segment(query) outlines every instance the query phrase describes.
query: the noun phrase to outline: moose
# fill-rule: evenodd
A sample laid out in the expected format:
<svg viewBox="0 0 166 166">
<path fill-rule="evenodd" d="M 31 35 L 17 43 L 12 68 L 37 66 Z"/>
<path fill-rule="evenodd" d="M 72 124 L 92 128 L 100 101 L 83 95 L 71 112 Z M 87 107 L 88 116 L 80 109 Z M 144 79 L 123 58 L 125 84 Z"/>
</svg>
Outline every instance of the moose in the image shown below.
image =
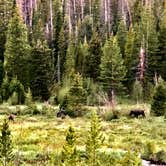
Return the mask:
<svg viewBox="0 0 166 166">
<path fill-rule="evenodd" d="M 13 114 L 10 114 L 8 117 L 9 122 L 10 121 L 13 121 L 13 123 L 15 118 Z"/>
<path fill-rule="evenodd" d="M 130 110 L 130 114 L 129 115 L 130 117 L 134 117 L 138 118 L 140 116 L 145 117 L 145 111 L 140 109 L 133 109 L 135 110 Z"/>
<path fill-rule="evenodd" d="M 63 120 L 67 114 L 64 108 L 61 108 L 57 113 L 56 117 L 57 115 L 57 117 L 61 117 Z"/>
</svg>

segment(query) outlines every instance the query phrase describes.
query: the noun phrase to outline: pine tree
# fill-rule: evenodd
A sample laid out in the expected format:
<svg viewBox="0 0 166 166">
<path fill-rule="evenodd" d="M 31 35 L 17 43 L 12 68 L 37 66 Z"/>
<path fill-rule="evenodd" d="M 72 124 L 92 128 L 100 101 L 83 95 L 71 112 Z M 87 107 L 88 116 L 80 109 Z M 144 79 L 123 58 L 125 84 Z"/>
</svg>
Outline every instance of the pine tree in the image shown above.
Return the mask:
<svg viewBox="0 0 166 166">
<path fill-rule="evenodd" d="M 159 79 L 159 82 L 155 89 L 155 90 L 152 101 L 151 106 L 151 113 L 157 116 L 162 116 L 166 114 L 166 82 L 165 82 L 161 79 Z"/>
<path fill-rule="evenodd" d="M 32 94 L 34 98 L 39 98 L 43 100 L 48 100 L 48 99 L 50 95 L 49 87 L 53 78 L 54 63 L 53 58 L 52 50 L 48 48 L 48 45 L 46 40 L 45 39 L 44 35 L 44 31 L 42 23 L 43 22 L 39 19 L 36 25 L 35 29 L 33 36 L 33 45 L 31 53 L 31 61 L 30 59 L 31 64 L 30 71 L 30 87 L 32 91 Z"/>
<path fill-rule="evenodd" d="M 159 73 L 158 68 L 158 58 L 161 58 L 157 55 L 158 47 L 158 34 L 156 31 L 156 27 L 155 18 L 152 10 L 151 7 L 144 7 L 141 14 L 141 27 L 140 25 L 142 35 L 142 39 L 144 39 L 144 43 L 146 51 L 147 67 L 148 67 L 146 73 L 145 71 L 146 76 L 145 80 L 146 82 L 148 81 L 152 82 L 155 74 L 156 73 L 154 72 Z"/>
<path fill-rule="evenodd" d="M 64 73 L 65 68 L 64 67 L 65 62 L 66 60 L 66 56 L 68 45 L 68 37 L 65 31 L 66 27 L 66 23 L 63 23 L 62 27 L 61 28 L 60 35 L 59 33 L 58 46 L 59 50 L 58 55 L 56 69 L 57 72 L 56 73 L 57 81 L 60 83 L 62 81 L 62 77 Z"/>
<path fill-rule="evenodd" d="M 84 78 L 85 72 L 85 62 L 86 64 L 85 60 L 87 56 L 88 57 L 90 53 L 89 52 L 89 46 L 86 40 L 86 38 L 83 44 L 81 42 L 79 45 L 77 49 L 76 65 L 76 71 L 83 75 Z"/>
<path fill-rule="evenodd" d="M 160 58 L 161 57 L 159 60 L 158 66 L 157 66 L 159 69 L 159 73 L 165 81 L 166 79 L 166 74 L 165 76 L 166 66 L 166 55 L 165 57 L 166 53 L 166 4 L 165 2 L 165 7 L 163 12 L 162 15 L 160 22 L 159 38 L 159 50 L 158 54 Z"/>
<path fill-rule="evenodd" d="M 17 99 L 18 97 L 17 102 L 16 104 L 19 104 L 24 103 L 25 97 L 24 87 L 19 80 L 15 77 L 16 78 L 12 78 L 12 79 L 9 86 L 9 92 L 11 97 L 14 96 L 13 99 L 17 94 Z M 14 95 L 12 94 L 15 93 Z"/>
<path fill-rule="evenodd" d="M 92 9 L 93 23 L 93 28 L 96 28 L 94 29 L 99 28 L 100 20 L 100 5 L 101 7 L 100 2 L 102 1 L 98 0 L 93 0 L 92 3 Z"/>
<path fill-rule="evenodd" d="M 133 85 L 132 97 L 135 101 L 137 104 L 141 102 L 143 98 L 143 88 L 141 82 L 136 79 L 136 80 Z"/>
<path fill-rule="evenodd" d="M 124 19 L 122 19 L 119 25 L 117 33 L 117 38 L 118 42 L 121 52 L 123 59 L 125 55 L 125 47 L 127 36 L 127 29 L 126 24 Z"/>
<path fill-rule="evenodd" d="M 1 91 L 2 99 L 3 101 L 7 101 L 10 95 L 10 93 L 9 88 L 10 84 L 9 80 L 7 76 L 5 76 L 2 83 L 1 87 Z"/>
<path fill-rule="evenodd" d="M 63 21 L 62 14 L 62 10 L 61 12 L 60 7 L 62 7 L 59 0 L 56 0 L 54 3 L 54 12 L 55 10 L 54 15 L 54 42 L 53 40 L 54 44 L 54 65 L 56 66 L 58 58 L 58 53 L 61 48 L 59 47 L 58 43 L 59 37 L 63 22 L 61 21 Z"/>
<path fill-rule="evenodd" d="M 115 37 L 113 37 L 106 41 L 106 42 L 103 47 L 103 56 L 102 56 L 100 68 L 101 68 L 100 76 L 100 80 L 104 90 L 107 92 L 110 99 L 112 98 L 112 91 L 116 92 L 114 93 L 118 93 L 122 90 L 119 89 L 122 89 L 122 82 L 126 73 L 126 71 L 122 57 L 121 52 L 120 54 L 120 49 L 118 45 L 117 38 Z"/>
<path fill-rule="evenodd" d="M 29 88 L 28 87 L 28 91 L 29 92 L 25 93 L 25 103 L 28 107 L 29 106 L 31 105 L 33 101 L 31 89 Z"/>
<path fill-rule="evenodd" d="M 99 118 L 96 113 L 97 112 L 92 112 L 91 117 L 91 121 L 90 130 L 88 132 L 86 142 L 86 149 L 87 161 L 87 165 L 90 166 L 95 166 L 100 165 L 99 163 L 98 154 L 97 156 L 97 151 L 101 146 L 104 140 L 104 138 L 101 132 L 101 126 Z"/>
<path fill-rule="evenodd" d="M 9 128 L 8 122 L 5 118 L 4 120 L 1 131 L 0 142 L 0 159 L 2 163 L 3 166 L 7 166 L 10 165 L 13 159 L 13 152 L 12 148 L 13 149 L 11 137 L 11 132 Z"/>
<path fill-rule="evenodd" d="M 77 166 L 77 159 L 78 155 L 77 157 L 76 142 L 76 134 L 74 128 L 70 126 L 68 129 L 66 137 L 66 141 L 64 147 L 63 145 L 62 155 L 61 153 L 62 157 L 62 162 L 67 166 Z"/>
<path fill-rule="evenodd" d="M 5 76 L 4 71 L 4 65 L 3 67 L 4 59 L 5 46 L 6 40 L 6 34 L 9 21 L 10 17 L 11 19 L 12 13 L 12 1 L 10 0 L 0 0 L 0 33 L 1 31 L 0 36 L 0 84 L 1 86 L 4 76 Z"/>
<path fill-rule="evenodd" d="M 139 25 L 135 24 L 135 26 L 133 27 L 131 26 L 128 32 L 127 39 L 125 47 L 125 56 L 124 63 L 126 67 L 127 71 L 124 82 L 129 92 L 129 94 L 132 90 L 132 86 L 134 82 L 137 75 L 136 76 L 137 71 L 137 67 L 139 63 L 139 51 L 141 46 L 140 31 Z"/>
<path fill-rule="evenodd" d="M 26 27 L 23 22 L 20 15 L 19 14 L 18 9 L 16 6 L 13 10 L 13 15 L 10 21 L 9 22 L 8 26 L 7 39 L 5 47 L 5 55 L 4 53 L 5 58 L 4 63 L 5 71 L 7 75 L 9 78 L 10 79 L 13 77 L 17 77 L 18 81 L 19 80 L 26 88 L 29 82 L 28 75 L 28 64 L 30 45 L 29 47 L 27 36 L 27 31 Z"/>
<path fill-rule="evenodd" d="M 93 35 L 91 40 L 89 44 L 89 54 L 90 52 L 89 56 L 85 57 L 86 58 L 85 61 L 85 76 L 88 77 L 93 78 L 95 82 L 96 81 L 97 81 L 99 74 L 100 76 L 100 71 L 101 55 L 102 54 L 101 47 L 101 40 L 100 40 L 98 32 L 94 31 L 93 30 Z"/>
<path fill-rule="evenodd" d="M 75 58 L 76 60 L 75 55 L 75 49 L 76 51 L 75 46 L 76 48 L 74 41 L 74 37 L 75 36 L 71 35 L 67 51 L 66 56 L 66 60 L 64 66 L 65 70 L 64 71 L 64 77 L 68 78 L 70 79 L 73 75 L 75 71 Z"/>
<path fill-rule="evenodd" d="M 70 116 L 78 116 L 82 115 L 82 107 L 84 103 L 85 105 L 86 97 L 86 92 L 83 87 L 83 83 L 82 76 L 78 73 L 76 74 L 74 74 L 73 79 L 70 90 L 69 91 L 67 95 L 67 111 Z"/>
</svg>

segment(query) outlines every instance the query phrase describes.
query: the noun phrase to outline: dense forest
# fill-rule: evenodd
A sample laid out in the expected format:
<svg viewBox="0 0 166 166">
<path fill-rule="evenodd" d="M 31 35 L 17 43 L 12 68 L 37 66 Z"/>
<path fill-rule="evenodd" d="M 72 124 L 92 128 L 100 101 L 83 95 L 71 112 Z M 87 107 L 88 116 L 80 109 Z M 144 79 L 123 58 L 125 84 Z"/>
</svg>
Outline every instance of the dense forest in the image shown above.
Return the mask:
<svg viewBox="0 0 166 166">
<path fill-rule="evenodd" d="M 135 0 L 133 1 L 121 0 L 50 0 L 0 0 L 0 72 L 1 96 L 2 101 L 8 100 L 13 94 L 18 96 L 19 103 L 24 101 L 23 91 L 27 92 L 29 87 L 35 100 L 48 100 L 51 96 L 57 97 L 61 88 L 69 89 L 78 78 L 80 82 L 80 86 L 86 91 L 86 99 L 101 90 L 106 93 L 110 101 L 116 96 L 126 95 L 131 97 L 134 86 L 141 88 L 143 99 L 148 101 L 151 97 L 151 93 L 154 86 L 158 82 L 158 78 L 166 79 L 165 70 L 166 72 L 166 5 L 164 0 Z M 96 101 L 85 101 L 89 104 L 95 104 Z"/>
<path fill-rule="evenodd" d="M 17 166 L 21 165 L 30 166 L 42 165 L 48 166 L 146 166 L 150 163 L 166 165 L 166 54 L 166 0 L 160 0 L 0 0 L 0 128 L 0 165 L 7 166 Z"/>
</svg>

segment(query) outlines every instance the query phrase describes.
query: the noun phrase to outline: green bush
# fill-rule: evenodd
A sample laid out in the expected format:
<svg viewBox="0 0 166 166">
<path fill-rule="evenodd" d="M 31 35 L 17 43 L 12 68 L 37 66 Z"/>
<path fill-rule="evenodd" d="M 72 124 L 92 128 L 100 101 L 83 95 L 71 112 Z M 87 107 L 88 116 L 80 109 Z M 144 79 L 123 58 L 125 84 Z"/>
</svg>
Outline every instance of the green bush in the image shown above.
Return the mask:
<svg viewBox="0 0 166 166">
<path fill-rule="evenodd" d="M 156 86 L 152 101 L 151 106 L 151 113 L 157 116 L 162 116 L 166 114 L 166 83 L 161 79 L 160 78 L 158 85 Z"/>
<path fill-rule="evenodd" d="M 10 96 L 12 97 L 9 97 L 8 102 L 10 105 L 15 105 L 19 104 L 18 100 L 18 96 L 17 92 L 12 92 L 14 93 Z"/>
<path fill-rule="evenodd" d="M 19 103 L 24 103 L 25 97 L 24 87 L 19 80 L 16 79 L 18 78 L 13 78 L 10 83 L 9 89 L 10 95 L 11 96 L 15 91 L 18 95 L 18 103 L 21 104 Z"/>
</svg>

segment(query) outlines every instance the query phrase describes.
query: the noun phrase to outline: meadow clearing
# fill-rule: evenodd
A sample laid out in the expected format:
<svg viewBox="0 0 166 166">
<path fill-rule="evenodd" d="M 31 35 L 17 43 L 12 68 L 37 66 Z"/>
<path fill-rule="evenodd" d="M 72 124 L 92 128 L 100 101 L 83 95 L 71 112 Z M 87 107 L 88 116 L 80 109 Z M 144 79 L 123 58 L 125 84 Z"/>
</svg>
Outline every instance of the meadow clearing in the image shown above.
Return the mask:
<svg viewBox="0 0 166 166">
<path fill-rule="evenodd" d="M 9 124 L 11 132 L 14 149 L 16 155 L 15 164 L 20 163 L 25 166 L 36 165 L 36 166 L 41 165 L 57 165 L 54 163 L 58 162 L 58 157 L 57 157 L 60 153 L 65 142 L 66 132 L 69 126 L 73 126 L 76 132 L 77 138 L 76 143 L 78 149 L 84 151 L 87 133 L 90 127 L 90 123 L 89 114 L 87 114 L 83 117 L 71 118 L 67 116 L 65 119 L 57 118 L 55 112 L 52 110 L 46 114 L 42 114 L 34 115 L 29 114 L 23 115 L 16 115 L 14 122 L 10 122 Z M 118 152 L 132 150 L 136 151 L 142 155 L 145 151 L 147 144 L 151 143 L 153 153 L 163 150 L 166 151 L 166 122 L 163 117 L 151 117 L 150 115 L 146 115 L 146 118 L 130 118 L 126 116 L 122 116 L 118 119 L 114 119 L 110 121 L 108 121 L 101 119 L 102 132 L 105 139 L 104 140 L 102 147 L 99 151 L 108 152 Z M 0 119 L 1 124 L 6 115 L 4 115 L 6 106 L 1 106 L 1 112 Z M 8 111 L 10 110 L 19 109 L 13 106 L 14 107 L 10 107 Z M 125 108 L 125 106 L 120 106 L 123 107 Z"/>
</svg>

